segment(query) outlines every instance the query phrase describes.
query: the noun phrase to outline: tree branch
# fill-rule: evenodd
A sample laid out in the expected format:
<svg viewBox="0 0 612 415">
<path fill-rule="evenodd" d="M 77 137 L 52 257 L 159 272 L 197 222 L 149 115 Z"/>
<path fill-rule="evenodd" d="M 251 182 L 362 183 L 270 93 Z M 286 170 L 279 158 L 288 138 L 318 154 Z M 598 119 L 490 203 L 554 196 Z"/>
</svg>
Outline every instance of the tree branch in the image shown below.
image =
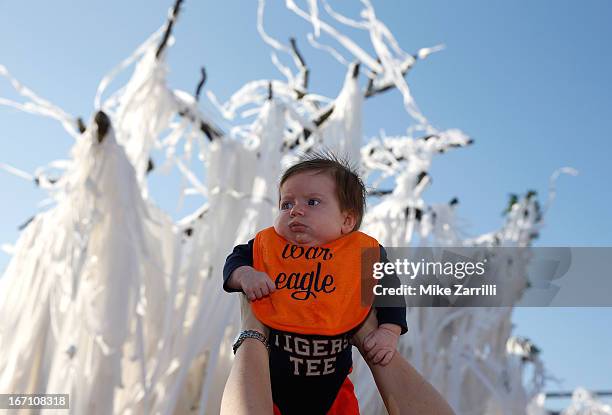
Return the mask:
<svg viewBox="0 0 612 415">
<path fill-rule="evenodd" d="M 375 79 L 372 77 L 370 77 L 366 91 L 364 95 L 365 98 L 369 98 L 373 96 L 387 91 L 396 87 L 393 82 L 388 82 L 388 83 L 377 88 L 374 87 L 374 83 Z M 408 72 L 414 65 L 418 59 L 418 55 L 412 55 L 414 60 L 406 62 L 402 68 L 402 76 L 406 76 Z M 376 76 L 376 71 L 372 73 Z M 380 63 L 380 59 L 376 60 Z"/>
<path fill-rule="evenodd" d="M 224 135 L 222 131 L 213 125 L 202 122 L 200 124 L 200 129 L 207 137 L 211 142 L 215 139 L 220 138 Z"/>
<path fill-rule="evenodd" d="M 102 143 L 108 132 L 111 127 L 111 122 L 109 117 L 102 111 L 99 111 L 95 114 L 94 119 L 97 131 L 96 136 L 98 143 Z"/>
<path fill-rule="evenodd" d="M 80 133 L 83 134 L 86 130 L 86 126 L 82 118 L 80 117 L 78 117 L 76 123 L 77 123 L 77 127 Z"/>
<path fill-rule="evenodd" d="M 358 62 L 356 62 L 353 68 L 352 76 L 353 78 L 357 78 L 359 74 L 360 68 L 360 63 Z"/>
<path fill-rule="evenodd" d="M 205 67 L 201 67 L 200 72 L 201 70 L 201 78 L 196 88 L 195 95 L 195 100 L 199 102 L 200 94 L 201 94 L 201 90 L 205 83 L 207 79 L 207 75 L 206 72 Z"/>
<path fill-rule="evenodd" d="M 200 121 L 199 129 L 202 131 L 211 142 L 215 139 L 222 137 L 224 134 L 222 130 L 210 122 Z M 200 95 L 203 87 L 207 79 L 205 67 L 201 67 L 200 71 L 201 73 L 201 78 L 197 85 L 194 97 L 195 97 L 196 102 L 199 102 Z M 188 107 L 182 109 L 178 111 L 178 115 L 188 118 L 190 121 L 195 122 L 196 118 L 194 114 L 192 114 Z"/>
<path fill-rule="evenodd" d="M 172 32 L 173 26 L 177 18 L 180 11 L 180 7 L 183 1 L 184 0 L 176 0 L 172 10 L 172 13 L 168 20 L 165 32 L 161 42 L 156 52 L 156 59 L 158 59 L 165 48 L 170 37 Z"/>
<path fill-rule="evenodd" d="M 309 80 L 309 75 L 310 71 L 297 47 L 296 39 L 291 36 L 290 43 L 291 49 L 296 61 L 298 62 L 303 75 L 302 80 L 302 87 L 304 91 L 295 91 L 298 95 L 298 100 L 302 98 L 305 94 L 305 92 L 308 88 Z"/>
</svg>

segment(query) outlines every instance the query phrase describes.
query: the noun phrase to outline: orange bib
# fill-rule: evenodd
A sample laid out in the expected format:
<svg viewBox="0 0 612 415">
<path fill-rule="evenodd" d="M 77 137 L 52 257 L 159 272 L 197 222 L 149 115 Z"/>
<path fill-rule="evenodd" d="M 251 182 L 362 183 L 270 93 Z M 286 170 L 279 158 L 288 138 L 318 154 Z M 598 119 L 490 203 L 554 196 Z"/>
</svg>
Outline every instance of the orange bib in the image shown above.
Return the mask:
<svg viewBox="0 0 612 415">
<path fill-rule="evenodd" d="M 251 303 L 254 314 L 263 323 L 275 329 L 302 334 L 336 335 L 348 332 L 363 321 L 371 308 L 372 300 L 372 288 L 375 282 L 372 276 L 372 263 L 380 260 L 379 245 L 375 239 L 359 231 L 355 231 L 332 242 L 318 247 L 306 247 L 292 244 L 276 233 L 272 226 L 258 233 L 254 239 L 253 258 L 254 268 L 268 274 L 275 284 L 277 290 L 269 296 Z M 368 249 L 362 272 L 362 251 L 365 247 L 375 249 Z"/>
</svg>

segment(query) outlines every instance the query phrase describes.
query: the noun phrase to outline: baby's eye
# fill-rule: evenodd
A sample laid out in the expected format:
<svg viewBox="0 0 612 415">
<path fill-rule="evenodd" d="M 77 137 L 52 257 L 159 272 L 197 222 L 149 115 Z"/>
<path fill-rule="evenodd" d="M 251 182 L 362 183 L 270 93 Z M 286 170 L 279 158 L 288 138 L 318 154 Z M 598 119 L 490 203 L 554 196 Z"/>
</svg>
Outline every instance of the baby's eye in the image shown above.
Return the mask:
<svg viewBox="0 0 612 415">
<path fill-rule="evenodd" d="M 290 209 L 293 207 L 293 203 L 291 202 L 282 202 L 281 205 L 281 210 L 285 210 Z"/>
<path fill-rule="evenodd" d="M 308 205 L 313 206 L 315 206 L 319 204 L 321 202 L 317 199 L 309 199 L 308 201 Z"/>
</svg>

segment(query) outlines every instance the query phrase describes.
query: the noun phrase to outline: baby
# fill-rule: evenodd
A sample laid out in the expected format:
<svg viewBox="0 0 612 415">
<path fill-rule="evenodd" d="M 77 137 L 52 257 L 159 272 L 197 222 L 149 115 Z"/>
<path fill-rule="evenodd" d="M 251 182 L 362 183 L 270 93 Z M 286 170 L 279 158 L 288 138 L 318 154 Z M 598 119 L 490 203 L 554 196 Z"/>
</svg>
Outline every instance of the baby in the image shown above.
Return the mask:
<svg viewBox="0 0 612 415">
<path fill-rule="evenodd" d="M 368 283 L 361 273 L 362 250 L 367 247 L 376 253 L 376 261 L 387 261 L 385 249 L 373 238 L 358 231 L 365 210 L 365 188 L 360 178 L 349 166 L 330 154 L 315 153 L 290 168 L 282 176 L 279 188 L 279 212 L 273 227 L 263 230 L 247 244 L 237 246 L 227 258 L 223 273 L 225 291 L 243 291 L 251 302 L 253 311 L 260 321 L 270 327 L 270 368 L 275 414 L 359 414 L 352 384 L 347 376 L 352 367 L 350 339 L 353 332 L 367 316 L 372 306 L 363 303 L 362 290 Z M 376 314 L 380 325 L 364 339 L 365 358 L 376 364 L 386 365 L 395 353 L 399 336 L 407 331 L 404 307 L 379 307 Z"/>
</svg>

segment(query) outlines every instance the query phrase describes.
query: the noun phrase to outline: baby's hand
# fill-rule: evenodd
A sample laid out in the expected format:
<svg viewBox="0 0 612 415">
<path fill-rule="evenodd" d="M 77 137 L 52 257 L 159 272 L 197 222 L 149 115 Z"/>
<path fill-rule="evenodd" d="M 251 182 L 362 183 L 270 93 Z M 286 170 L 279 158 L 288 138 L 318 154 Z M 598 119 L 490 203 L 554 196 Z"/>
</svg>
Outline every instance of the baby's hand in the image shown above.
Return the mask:
<svg viewBox="0 0 612 415">
<path fill-rule="evenodd" d="M 249 301 L 253 301 L 269 295 L 275 291 L 275 287 L 274 283 L 266 273 L 258 271 L 249 266 L 242 266 L 235 270 L 230 278 L 234 279 L 234 278 L 246 295 Z"/>
<path fill-rule="evenodd" d="M 380 325 L 380 326 L 365 337 L 364 342 L 364 352 L 367 353 L 366 358 L 374 364 L 378 364 L 385 366 L 390 362 L 396 350 L 401 329 L 398 325 L 385 323 Z"/>
</svg>

